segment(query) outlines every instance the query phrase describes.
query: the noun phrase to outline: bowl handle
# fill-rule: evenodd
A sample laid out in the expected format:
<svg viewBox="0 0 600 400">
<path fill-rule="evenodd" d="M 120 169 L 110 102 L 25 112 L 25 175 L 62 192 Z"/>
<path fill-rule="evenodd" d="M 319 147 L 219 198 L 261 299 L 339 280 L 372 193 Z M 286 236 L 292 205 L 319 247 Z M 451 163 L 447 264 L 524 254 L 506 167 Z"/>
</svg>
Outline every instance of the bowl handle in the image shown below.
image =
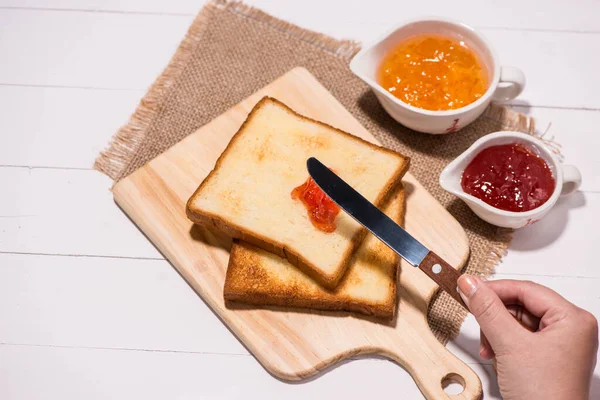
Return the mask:
<svg viewBox="0 0 600 400">
<path fill-rule="evenodd" d="M 571 194 L 576 191 L 580 186 L 582 182 L 582 177 L 580 172 L 578 168 L 574 166 L 570 165 L 566 165 L 562 167 L 563 171 L 563 185 L 561 195 L 567 195 Z"/>
<path fill-rule="evenodd" d="M 515 67 L 501 67 L 499 83 L 493 95 L 493 100 L 498 101 L 507 101 L 519 96 L 525 87 L 526 79 L 524 73 L 519 69 Z"/>
</svg>

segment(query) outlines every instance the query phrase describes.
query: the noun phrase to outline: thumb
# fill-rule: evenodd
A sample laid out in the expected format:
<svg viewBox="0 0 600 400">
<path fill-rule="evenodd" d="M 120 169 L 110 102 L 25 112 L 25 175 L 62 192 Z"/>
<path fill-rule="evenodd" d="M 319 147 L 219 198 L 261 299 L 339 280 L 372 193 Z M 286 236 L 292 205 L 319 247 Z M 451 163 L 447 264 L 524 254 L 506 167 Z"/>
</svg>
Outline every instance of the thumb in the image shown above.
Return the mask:
<svg viewBox="0 0 600 400">
<path fill-rule="evenodd" d="M 505 343 L 509 344 L 514 342 L 522 329 L 507 309 L 502 301 L 495 292 L 476 276 L 468 275 L 463 275 L 458 279 L 459 292 L 464 301 L 467 305 L 479 324 L 482 331 L 492 347 L 495 351 Z"/>
</svg>

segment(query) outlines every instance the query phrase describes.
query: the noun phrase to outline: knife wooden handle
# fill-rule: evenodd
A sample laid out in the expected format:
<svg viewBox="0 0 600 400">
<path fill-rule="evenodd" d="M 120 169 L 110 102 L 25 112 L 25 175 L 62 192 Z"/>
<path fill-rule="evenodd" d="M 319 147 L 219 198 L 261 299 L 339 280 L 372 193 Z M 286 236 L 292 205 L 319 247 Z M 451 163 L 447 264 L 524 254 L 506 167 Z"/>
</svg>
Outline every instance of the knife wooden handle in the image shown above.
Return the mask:
<svg viewBox="0 0 600 400">
<path fill-rule="evenodd" d="M 461 274 L 461 273 L 446 262 L 434 252 L 430 251 L 419 265 L 419 268 L 426 274 L 461 305 L 468 311 L 468 308 L 463 301 L 458 292 L 458 285 L 457 281 Z"/>
<path fill-rule="evenodd" d="M 461 273 L 448 264 L 434 252 L 430 251 L 418 267 L 426 274 L 468 311 L 470 311 L 458 293 L 458 286 L 457 281 Z M 509 312 L 523 327 L 532 332 L 537 332 L 540 320 L 531 314 L 521 306 L 515 305 L 509 305 L 507 308 Z"/>
</svg>

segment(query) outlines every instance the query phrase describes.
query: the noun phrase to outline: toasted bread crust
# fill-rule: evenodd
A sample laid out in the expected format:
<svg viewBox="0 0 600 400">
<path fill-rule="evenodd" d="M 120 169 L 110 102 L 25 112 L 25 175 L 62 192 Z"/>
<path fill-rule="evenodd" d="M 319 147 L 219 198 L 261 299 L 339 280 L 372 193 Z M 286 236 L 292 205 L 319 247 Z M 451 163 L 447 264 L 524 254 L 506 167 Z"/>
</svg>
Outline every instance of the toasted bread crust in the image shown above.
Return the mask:
<svg viewBox="0 0 600 400">
<path fill-rule="evenodd" d="M 394 317 L 394 309 L 385 305 L 375 306 L 367 305 L 349 300 L 336 302 L 316 299 L 292 298 L 285 296 L 258 293 L 251 295 L 231 291 L 226 294 L 225 301 L 227 307 L 233 308 L 235 303 L 241 303 L 261 307 L 268 306 L 289 307 L 310 310 L 333 311 L 343 311 L 354 312 L 383 319 L 390 320 Z"/>
<path fill-rule="evenodd" d="M 364 145 L 376 150 L 385 152 L 400 158 L 405 162 L 400 163 L 400 168 L 394 172 L 379 195 L 373 203 L 379 207 L 388 199 L 400 183 L 409 166 L 410 159 L 389 149 L 374 144 L 327 124 L 299 114 L 283 103 L 276 99 L 265 96 L 253 108 L 239 129 L 232 138 L 229 144 L 217 160 L 214 167 L 190 198 L 186 205 L 186 214 L 192 222 L 218 229 L 235 239 L 239 239 L 252 244 L 265 250 L 285 258 L 293 265 L 299 268 L 326 288 L 333 289 L 338 285 L 354 252 L 367 233 L 366 229 L 361 227 L 353 236 L 348 247 L 341 258 L 339 272 L 332 274 L 326 274 L 318 266 L 314 265 L 301 254 L 283 243 L 279 243 L 277 239 L 265 237 L 258 233 L 249 231 L 231 221 L 228 221 L 220 215 L 205 211 L 195 209 L 193 204 L 205 186 L 220 167 L 232 146 L 240 137 L 247 126 L 260 109 L 269 103 L 275 103 L 291 114 L 333 130 Z"/>
<path fill-rule="evenodd" d="M 339 293 L 340 290 L 312 292 L 303 291 L 299 286 L 291 288 L 287 285 L 278 285 L 274 282 L 270 282 L 268 274 L 257 265 L 262 261 L 256 248 L 249 244 L 236 240 L 233 245 L 225 281 L 224 292 L 224 299 L 230 307 L 236 302 L 258 306 L 277 306 L 332 311 L 350 311 L 385 319 L 392 319 L 395 315 L 397 300 L 398 268 L 392 268 L 390 272 L 390 294 L 384 301 L 374 302 L 369 302 Z M 404 189 L 400 188 L 393 198 L 401 204 L 398 215 L 393 217 L 399 224 L 403 223 L 405 211 L 405 196 Z M 339 286 L 352 285 L 348 272 L 342 279 Z M 253 286 L 252 278 L 259 280 L 268 288 Z M 394 262 L 398 265 L 399 257 L 394 253 Z"/>
</svg>

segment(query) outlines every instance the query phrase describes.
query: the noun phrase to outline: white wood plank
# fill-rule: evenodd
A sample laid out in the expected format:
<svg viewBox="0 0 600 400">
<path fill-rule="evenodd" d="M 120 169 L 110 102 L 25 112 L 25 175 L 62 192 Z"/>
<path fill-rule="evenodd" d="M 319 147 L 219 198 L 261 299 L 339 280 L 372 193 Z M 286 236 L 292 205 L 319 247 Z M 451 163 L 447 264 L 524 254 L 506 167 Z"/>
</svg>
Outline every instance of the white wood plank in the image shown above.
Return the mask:
<svg viewBox="0 0 600 400">
<path fill-rule="evenodd" d="M 392 362 L 374 359 L 357 360 L 346 363 L 304 383 L 291 384 L 280 381 L 269 374 L 251 356 L 226 356 L 174 353 L 119 351 L 0 345 L 0 397 L 10 399 L 25 399 L 29 400 L 55 398 L 66 399 L 129 399 L 133 398 L 156 399 L 174 398 L 179 399 L 215 399 L 220 398 L 271 399 L 343 398 L 348 399 L 381 398 L 396 397 L 400 394 L 402 398 L 418 399 L 423 397 L 407 372 Z M 473 367 L 482 379 L 486 398 L 500 398 L 491 366 L 474 365 Z"/>
<path fill-rule="evenodd" d="M 364 40 L 373 40 L 382 28 L 391 27 L 403 21 L 432 15 L 455 19 L 479 28 L 494 27 L 517 29 L 600 31 L 596 18 L 586 14 L 600 9 L 600 5 L 592 0 L 582 0 L 567 4 L 558 0 L 546 1 L 542 7 L 532 2 L 524 2 L 516 0 L 509 0 L 505 2 L 457 0 L 450 2 L 439 0 L 428 0 L 416 2 L 392 2 L 388 0 L 373 0 L 366 4 L 361 0 L 344 1 L 342 6 L 336 1 L 325 2 L 314 0 L 310 2 L 282 2 L 275 0 L 251 0 L 250 3 L 284 19 L 301 22 L 303 26 L 339 37 L 360 37 Z M 332 23 L 332 15 L 336 16 L 335 23 Z"/>
<path fill-rule="evenodd" d="M 596 154 L 596 149 L 600 148 L 600 137 L 597 133 L 600 122 L 600 111 L 544 108 L 514 106 L 513 109 L 524 114 L 533 116 L 536 120 L 536 130 L 545 134 L 544 138 L 553 139 L 560 145 L 560 150 L 563 157 L 564 164 L 576 165 L 582 173 L 583 181 L 580 190 L 587 191 L 600 192 L 600 159 Z"/>
<path fill-rule="evenodd" d="M 496 48 L 501 65 L 515 66 L 521 68 L 526 76 L 527 81 L 525 89 L 519 98 L 510 102 L 515 104 L 528 105 L 600 109 L 600 83 L 594 77 L 600 64 L 600 54 L 589 50 L 596 47 L 600 38 L 600 34 L 559 33 L 553 32 L 535 32 L 492 30 L 484 29 L 483 31 Z M 573 60 L 586 60 L 578 63 L 574 68 Z"/>
<path fill-rule="evenodd" d="M 352 32 L 359 30 L 371 32 L 405 19 L 434 14 L 465 21 L 476 26 L 491 27 L 560 30 L 599 31 L 598 22 L 594 16 L 600 14 L 600 5 L 595 0 L 584 0 L 568 3 L 559 0 L 545 1 L 543 8 L 534 3 L 515 0 L 507 0 L 502 2 L 458 0 L 451 2 L 436 0 L 427 0 L 416 3 L 394 2 L 387 0 L 372 0 L 366 6 L 363 0 L 347 0 L 343 2 L 310 0 L 298 1 L 258 0 L 247 0 L 246 3 L 260 8 L 278 17 L 299 23 L 309 28 L 326 32 L 333 35 L 352 36 Z M 158 0 L 139 1 L 135 0 L 0 0 L 0 7 L 37 8 L 47 8 L 61 10 L 76 10 L 179 14 L 195 14 L 204 2 L 195 0 L 178 0 L 166 2 Z M 337 15 L 333 24 L 331 15 Z"/>
<path fill-rule="evenodd" d="M 562 198 L 546 217 L 534 225 L 518 230 L 514 234 L 508 253 L 502 264 L 498 266 L 497 271 L 505 274 L 563 276 L 600 277 L 600 272 L 592 256 L 600 245 L 600 237 L 595 233 L 594 222 L 600 220 L 600 194 L 577 192 L 570 196 Z"/>
<path fill-rule="evenodd" d="M 81 168 L 91 168 L 98 153 L 106 147 L 112 135 L 127 121 L 129 116 L 135 109 L 144 91 L 96 90 L 65 88 L 6 86 L 0 86 L 0 109 L 4 110 L 0 123 L 0 131 L 6 135 L 0 150 L 0 165 L 15 165 Z"/>
<path fill-rule="evenodd" d="M 110 259 L 12 255 L 0 254 L 0 317 L 3 327 L 0 331 L 0 343 L 72 347 L 126 349 L 242 355 L 249 353 L 234 336 L 166 261 L 152 260 Z M 600 317 L 600 300 L 595 292 L 599 280 L 590 278 L 550 277 L 523 275 L 498 274 L 491 279 L 531 280 L 554 289 L 570 301 Z M 461 335 L 447 347 L 467 363 L 481 363 L 478 354 L 478 339 L 479 329 L 474 319 L 469 317 L 461 330 Z"/>
<path fill-rule="evenodd" d="M 0 37 L 0 52 L 12 62 L 0 64 L 0 82 L 11 84 L 141 89 L 146 88 L 165 66 L 191 21 L 191 17 L 183 16 L 162 17 L 155 15 L 13 10 L 4 8 L 0 13 L 0 23 L 3 27 L 3 33 Z M 600 108 L 600 82 L 595 78 L 600 61 L 600 55 L 590 50 L 596 47 L 600 34 L 581 34 L 577 33 L 483 29 L 496 46 L 502 63 L 522 67 L 528 78 L 528 83 L 520 101 L 534 105 L 568 107 Z M 368 24 L 356 23 L 351 37 L 361 40 L 369 39 L 385 30 L 383 25 L 363 31 Z M 574 74 L 572 60 L 586 60 L 577 64 L 577 72 Z M 36 26 L 38 30 L 30 30 L 30 26 Z"/>
<path fill-rule="evenodd" d="M 164 17 L 156 15 L 138 15 L 77 12 L 29 11 L 0 9 L 0 24 L 2 31 L 0 38 L 0 52 L 9 62 L 0 63 L 0 83 L 31 85 L 129 89 L 146 89 L 166 65 L 186 32 L 192 20 L 191 16 Z"/>
<path fill-rule="evenodd" d="M 39 9 L 47 9 L 59 11 L 84 10 L 92 12 L 131 13 L 152 13 L 168 15 L 175 14 L 181 14 L 190 15 L 196 13 L 206 1 L 199 0 L 174 0 L 167 2 L 160 0 L 87 0 L 83 1 L 75 0 L 58 0 L 54 1 L 44 0 L 0 0 L 0 8 Z"/>
<path fill-rule="evenodd" d="M 248 354 L 245 348 L 167 261 L 159 260 L 105 259 L 100 258 L 33 256 L 0 254 L 0 320 L 3 327 L 0 331 L 0 343 L 97 348 L 132 349 L 205 353 Z"/>
<path fill-rule="evenodd" d="M 0 182 L 2 182 L 3 194 L 0 198 L 0 252 L 60 254 L 162 258 L 160 254 L 154 247 L 127 217 L 115 204 L 109 189 L 112 183 L 109 178 L 96 171 L 90 170 L 60 170 L 32 168 L 0 168 Z"/>
</svg>

